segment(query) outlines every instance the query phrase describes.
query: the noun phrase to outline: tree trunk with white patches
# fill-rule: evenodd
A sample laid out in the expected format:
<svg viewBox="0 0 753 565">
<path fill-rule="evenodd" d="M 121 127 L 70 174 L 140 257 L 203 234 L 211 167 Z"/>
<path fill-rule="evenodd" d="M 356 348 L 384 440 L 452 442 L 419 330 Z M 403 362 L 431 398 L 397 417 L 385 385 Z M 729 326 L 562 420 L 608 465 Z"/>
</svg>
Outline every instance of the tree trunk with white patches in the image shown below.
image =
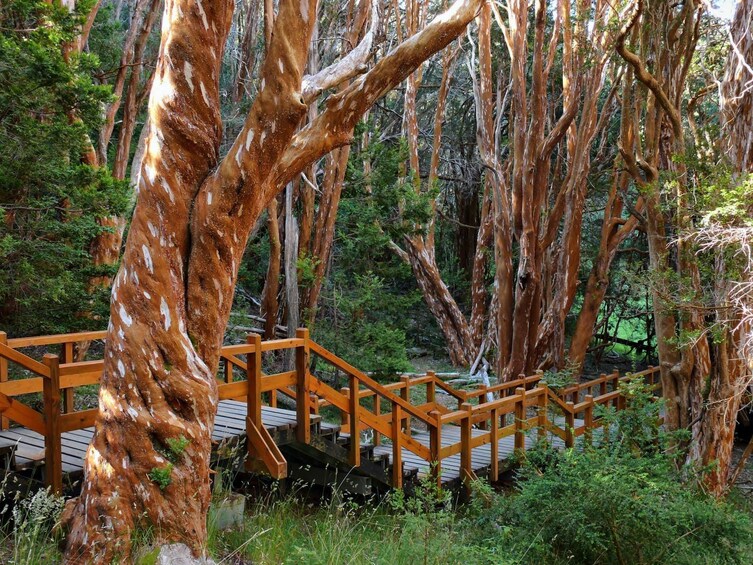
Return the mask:
<svg viewBox="0 0 753 565">
<path fill-rule="evenodd" d="M 162 42 L 149 105 L 150 130 L 142 166 L 138 198 L 121 267 L 113 287 L 104 369 L 99 396 L 100 411 L 85 462 L 81 496 L 68 502 L 64 518 L 68 531 L 66 563 L 108 563 L 116 559 L 129 560 L 132 533 L 138 526 L 152 526 L 160 542 L 183 542 L 197 555 L 205 553 L 211 435 L 217 405 L 216 372 L 241 257 L 252 228 L 264 208 L 293 177 L 328 152 L 350 142 L 355 124 L 375 101 L 402 81 L 411 71 L 458 36 L 475 15 L 483 0 L 459 0 L 427 27 L 396 48 L 339 94 L 330 97 L 324 110 L 313 122 L 298 132 L 299 123 L 309 109 L 300 92 L 317 2 L 281 0 L 269 47 L 260 72 L 260 88 L 244 126 L 226 157 L 220 159 L 219 69 L 235 3 L 229 0 L 168 0 L 165 6 Z M 188 445 L 169 462 L 164 453 L 171 439 L 187 438 Z"/>
</svg>

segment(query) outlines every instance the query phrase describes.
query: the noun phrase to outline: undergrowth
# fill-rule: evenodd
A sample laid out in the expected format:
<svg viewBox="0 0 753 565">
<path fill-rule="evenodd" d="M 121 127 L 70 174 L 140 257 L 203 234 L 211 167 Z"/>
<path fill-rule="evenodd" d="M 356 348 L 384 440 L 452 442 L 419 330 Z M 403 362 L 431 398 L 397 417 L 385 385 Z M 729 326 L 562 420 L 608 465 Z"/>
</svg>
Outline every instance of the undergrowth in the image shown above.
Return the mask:
<svg viewBox="0 0 753 565">
<path fill-rule="evenodd" d="M 336 491 L 323 503 L 301 484 L 283 497 L 274 487 L 249 502 L 241 528 L 219 531 L 210 511 L 208 549 L 218 563 L 281 564 L 285 563 L 328 564 L 487 564 L 732 565 L 753 563 L 753 521 L 750 509 L 732 497 L 717 501 L 703 492 L 693 475 L 704 471 L 679 468 L 676 450 L 682 439 L 660 430 L 659 405 L 641 384 L 628 384 L 623 391 L 628 400 L 628 410 L 601 413 L 610 426 L 609 438 L 601 438 L 597 446 L 573 450 L 556 450 L 542 442 L 523 457 L 513 493 L 499 493 L 481 480 L 473 485 L 471 503 L 455 507 L 451 495 L 425 479 L 409 498 L 400 491 L 379 499 L 356 500 Z M 40 491 L 24 501 L 17 500 L 11 521 L 4 526 L 0 557 L 1 563 L 32 565 L 60 562 L 55 527 L 63 502 Z M 157 554 L 151 550 L 138 552 L 137 563 L 152 563 Z M 215 494 L 224 493 L 232 482 L 232 474 L 215 484 Z M 149 546 L 156 533 L 133 539 L 136 546 Z"/>
</svg>

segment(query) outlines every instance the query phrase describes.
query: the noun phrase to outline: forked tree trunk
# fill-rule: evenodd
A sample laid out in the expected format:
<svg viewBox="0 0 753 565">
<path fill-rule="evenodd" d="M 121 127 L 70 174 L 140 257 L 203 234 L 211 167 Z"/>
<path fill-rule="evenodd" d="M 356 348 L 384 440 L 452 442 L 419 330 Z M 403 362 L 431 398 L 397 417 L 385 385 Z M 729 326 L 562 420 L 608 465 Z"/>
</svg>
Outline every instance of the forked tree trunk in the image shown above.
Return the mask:
<svg viewBox="0 0 753 565">
<path fill-rule="evenodd" d="M 348 143 L 357 120 L 378 99 L 426 59 L 459 35 L 476 13 L 481 1 L 459 0 L 420 33 L 393 50 L 343 92 L 329 99 L 326 110 L 302 131 L 296 131 L 307 110 L 301 81 L 317 7 L 317 0 L 281 0 L 269 48 L 261 70 L 261 86 L 243 128 L 226 157 L 220 160 L 219 72 L 234 2 L 230 0 L 203 1 L 174 0 L 166 2 L 160 54 L 150 100 L 150 133 L 143 162 L 137 202 L 122 264 L 113 286 L 111 312 L 99 398 L 100 411 L 85 462 L 81 495 L 67 504 L 64 520 L 69 529 L 65 561 L 69 563 L 109 563 L 115 558 L 129 560 L 132 533 L 137 526 L 152 526 L 159 540 L 183 542 L 197 555 L 205 552 L 211 435 L 217 404 L 216 374 L 224 331 L 230 312 L 237 273 L 249 233 L 265 206 L 305 167 L 335 148 Z M 189 442 L 170 465 L 163 454 L 170 441 L 183 437 Z"/>
</svg>

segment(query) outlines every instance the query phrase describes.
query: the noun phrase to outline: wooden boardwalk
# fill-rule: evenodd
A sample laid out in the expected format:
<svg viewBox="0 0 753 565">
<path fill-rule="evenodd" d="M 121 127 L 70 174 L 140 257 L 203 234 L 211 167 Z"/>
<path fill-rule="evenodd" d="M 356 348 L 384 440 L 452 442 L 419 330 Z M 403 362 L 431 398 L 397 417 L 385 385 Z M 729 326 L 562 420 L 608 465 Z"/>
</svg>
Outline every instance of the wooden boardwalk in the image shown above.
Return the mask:
<svg viewBox="0 0 753 565">
<path fill-rule="evenodd" d="M 294 338 L 262 342 L 258 335 L 250 335 L 246 344 L 222 347 L 218 388 L 220 401 L 214 427 L 215 461 L 234 451 L 246 456 L 246 470 L 266 473 L 278 479 L 293 476 L 329 482 L 328 468 L 337 467 L 345 474 L 377 488 L 401 488 L 407 483 L 430 473 L 440 485 L 455 488 L 478 476 L 496 480 L 515 451 L 528 449 L 540 438 L 546 438 L 557 447 L 573 447 L 577 442 L 590 442 L 603 423 L 594 411 L 596 406 L 625 407 L 618 385 L 622 380 L 640 378 L 657 387 L 658 370 L 653 368 L 634 375 L 622 376 L 617 372 L 558 391 L 549 388 L 539 374 L 486 388 L 456 390 L 431 373 L 385 385 L 379 383 L 310 339 L 305 328 Z M 73 343 L 106 338 L 105 331 L 10 340 L 0 331 L 0 463 L 4 469 L 42 479 L 57 492 L 81 479 L 84 459 L 98 410 L 72 410 L 75 388 L 98 383 L 104 364 L 102 360 L 72 362 Z M 295 370 L 272 374 L 262 373 L 264 353 L 294 349 Z M 330 366 L 347 376 L 349 386 L 336 391 L 325 377 L 321 366 Z M 42 396 L 44 411 L 38 412 L 20 400 L 31 393 Z M 319 411 L 326 406 L 340 414 L 338 423 L 324 423 Z M 296 408 L 286 409 L 277 406 L 279 396 L 289 397 Z M 42 363 L 22 350 L 26 348 L 45 352 Z M 16 364 L 15 379 L 9 379 L 8 367 Z M 48 349 L 59 347 L 60 355 L 50 354 Z M 457 403 L 457 409 L 447 408 L 448 401 Z"/>
</svg>

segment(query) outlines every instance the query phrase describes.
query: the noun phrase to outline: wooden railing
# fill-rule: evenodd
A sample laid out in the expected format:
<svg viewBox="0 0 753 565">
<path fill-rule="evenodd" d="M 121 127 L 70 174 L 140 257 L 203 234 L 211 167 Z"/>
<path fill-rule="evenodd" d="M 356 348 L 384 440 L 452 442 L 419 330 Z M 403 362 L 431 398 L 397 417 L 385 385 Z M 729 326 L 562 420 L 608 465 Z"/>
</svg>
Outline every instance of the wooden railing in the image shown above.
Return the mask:
<svg viewBox="0 0 753 565">
<path fill-rule="evenodd" d="M 474 478 L 471 455 L 474 448 L 489 444 L 491 452 L 490 478 L 498 479 L 498 441 L 512 435 L 515 449 L 526 449 L 526 433 L 533 429 L 540 438 L 552 433 L 570 448 L 579 436 L 591 442 L 594 430 L 603 424 L 594 411 L 599 404 L 624 408 L 625 401 L 618 388 L 619 381 L 638 377 L 658 388 L 658 368 L 650 368 L 634 375 L 620 376 L 617 372 L 558 391 L 549 388 L 540 375 L 522 376 L 513 381 L 473 390 L 456 390 L 430 372 L 420 377 L 403 377 L 397 382 L 383 385 L 310 339 L 308 330 L 299 328 L 295 338 L 262 341 L 259 335 L 250 334 L 245 344 L 225 346 L 221 351 L 219 398 L 247 402 L 248 467 L 280 478 L 287 475 L 287 462 L 262 423 L 262 405 L 277 406 L 279 393 L 296 401 L 296 441 L 306 444 L 311 443 L 311 415 L 330 405 L 340 411 L 343 432 L 349 434 L 349 463 L 359 467 L 361 460 L 361 432 L 372 430 L 374 444 L 382 444 L 383 438 L 391 442 L 393 462 L 391 481 L 395 489 L 403 486 L 403 448 L 426 461 L 437 481 L 441 481 L 442 461 L 459 454 L 462 480 Z M 45 436 L 45 481 L 56 491 L 62 490 L 62 464 L 61 433 L 93 426 L 98 410 L 73 410 L 73 391 L 79 387 L 99 383 L 104 364 L 102 360 L 74 362 L 72 354 L 74 342 L 105 339 L 106 331 L 8 340 L 4 332 L 0 332 L 0 410 L 2 416 Z M 264 352 L 294 350 L 295 369 L 268 375 L 262 371 Z M 337 390 L 310 368 L 312 355 L 346 375 L 350 386 Z M 18 350 L 27 347 L 43 348 L 62 346 L 61 355 L 45 353 L 41 362 Z M 19 395 L 41 392 L 44 412 L 39 412 L 18 400 Z M 447 446 L 442 443 L 442 430 L 448 425 L 460 426 L 460 440 Z M 437 402 L 438 390 L 458 402 L 454 411 Z M 414 425 L 429 433 L 428 446 L 413 438 Z M 8 380 L 8 364 L 13 364 L 26 373 L 20 379 Z"/>
</svg>

